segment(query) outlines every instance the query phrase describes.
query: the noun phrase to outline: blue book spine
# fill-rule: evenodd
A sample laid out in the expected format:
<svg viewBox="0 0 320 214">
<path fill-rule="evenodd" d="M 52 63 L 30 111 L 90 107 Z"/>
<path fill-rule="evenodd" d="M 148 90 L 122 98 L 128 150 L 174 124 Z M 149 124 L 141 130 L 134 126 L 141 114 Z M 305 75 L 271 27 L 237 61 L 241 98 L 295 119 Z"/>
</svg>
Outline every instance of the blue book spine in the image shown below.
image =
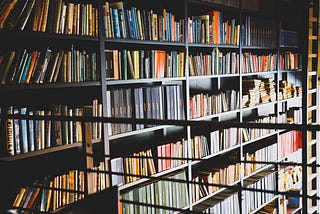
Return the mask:
<svg viewBox="0 0 320 214">
<path fill-rule="evenodd" d="M 132 17 L 131 10 L 126 10 L 127 16 L 126 15 L 127 19 L 127 20 L 129 31 L 129 38 L 131 39 L 135 38 L 134 35 L 133 30 Z"/>
<path fill-rule="evenodd" d="M 21 142 L 22 150 L 23 153 L 27 153 L 28 152 L 28 148 L 27 131 L 27 126 L 26 119 L 21 119 L 20 122 L 20 128 L 21 126 L 20 134 L 20 138 Z M 20 114 L 22 115 L 26 115 L 27 108 L 25 106 L 24 108 L 20 108 Z"/>
<path fill-rule="evenodd" d="M 27 52 L 22 61 L 22 66 L 18 73 L 19 75 L 18 82 L 19 84 L 22 83 L 22 79 L 23 75 L 27 62 L 29 54 Z"/>
<path fill-rule="evenodd" d="M 34 143 L 34 121 L 33 119 L 29 119 L 28 122 L 28 138 L 29 148 L 30 152 L 35 150 Z M 33 111 L 29 111 L 28 113 L 31 117 L 33 115 Z"/>
<path fill-rule="evenodd" d="M 120 27 L 119 17 L 118 10 L 117 8 L 112 8 L 113 21 L 114 27 L 115 38 L 121 38 Z"/>
<path fill-rule="evenodd" d="M 137 12 L 137 8 L 136 7 L 132 7 L 132 15 L 134 27 L 135 33 L 135 37 L 136 39 L 140 39 L 140 34 L 138 24 Z"/>
<path fill-rule="evenodd" d="M 26 62 L 26 66 L 24 68 L 21 79 L 19 82 L 20 83 L 24 83 L 26 79 L 27 75 L 30 65 L 33 54 L 28 54 L 28 57 Z"/>
</svg>

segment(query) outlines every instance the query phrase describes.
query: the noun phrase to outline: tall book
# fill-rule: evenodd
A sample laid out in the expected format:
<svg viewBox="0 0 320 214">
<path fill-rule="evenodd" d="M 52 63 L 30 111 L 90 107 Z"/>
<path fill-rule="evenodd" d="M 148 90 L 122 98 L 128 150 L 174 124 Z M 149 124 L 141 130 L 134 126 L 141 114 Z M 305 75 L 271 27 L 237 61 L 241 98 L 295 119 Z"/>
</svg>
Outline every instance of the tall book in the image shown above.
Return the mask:
<svg viewBox="0 0 320 214">
<path fill-rule="evenodd" d="M 18 0 L 12 0 L 8 2 L 7 3 L 4 8 L 4 9 L 0 15 L 0 28 L 3 28 L 4 26 L 4 24 L 9 15 L 12 11 L 16 4 L 17 4 Z"/>
<path fill-rule="evenodd" d="M 45 148 L 48 148 L 52 146 L 52 123 L 50 119 L 46 119 L 44 123 L 45 127 L 44 139 L 45 141 Z M 45 113 L 46 116 L 51 116 L 52 114 L 52 110 L 46 110 Z"/>
<path fill-rule="evenodd" d="M 52 51 L 51 50 L 48 46 L 45 50 L 40 52 L 40 55 L 37 64 L 30 81 L 32 83 L 42 83 L 47 67 L 51 54 Z"/>
<path fill-rule="evenodd" d="M 11 52 L 7 52 L 2 63 L 1 64 L 0 70 L 1 74 L 0 73 L 1 77 L 1 84 L 6 84 L 7 80 L 7 77 L 9 73 L 11 67 L 13 66 L 12 63 L 14 60 L 14 59 L 16 52 L 14 51 L 9 51 Z"/>
<path fill-rule="evenodd" d="M 20 119 L 20 134 L 21 148 L 23 153 L 27 153 L 29 151 L 28 146 L 28 135 L 27 124 L 27 120 L 25 119 Z M 25 107 L 21 108 L 20 109 L 20 114 L 22 115 L 26 115 L 27 111 L 27 108 Z"/>
<path fill-rule="evenodd" d="M 25 27 L 33 10 L 35 3 L 36 0 L 27 0 L 27 6 L 26 4 L 25 8 L 21 14 L 19 18 L 16 22 L 15 28 L 19 30 L 24 30 Z"/>
<path fill-rule="evenodd" d="M 13 119 L 9 117 L 8 118 L 6 121 L 6 140 L 6 153 L 9 155 L 14 155 L 14 131 L 13 133 L 14 126 Z M 9 114 L 13 114 L 13 107 L 11 106 L 7 108 L 6 113 Z"/>
<path fill-rule="evenodd" d="M 14 124 L 14 130 L 13 128 L 14 134 L 14 154 L 20 154 L 21 152 L 21 147 L 20 140 L 21 142 L 20 135 L 20 127 L 19 120 L 18 118 L 14 118 L 13 120 Z M 14 116 L 15 115 L 19 115 L 19 109 L 15 109 L 17 108 L 13 109 Z"/>
<path fill-rule="evenodd" d="M 34 122 L 34 144 L 35 150 L 39 150 L 43 148 L 41 148 L 40 126 L 40 121 L 39 119 L 35 119 Z M 35 115 L 39 116 L 40 115 L 40 111 L 39 110 L 35 110 L 34 112 L 34 116 Z"/>
<path fill-rule="evenodd" d="M 53 143 L 55 146 L 60 145 L 62 145 L 63 140 L 62 135 L 62 122 L 59 120 L 54 120 L 53 123 Z M 60 105 L 54 105 L 53 108 L 53 115 L 56 116 L 61 116 L 62 114 L 61 110 L 62 106 Z"/>
<path fill-rule="evenodd" d="M 28 137 L 29 151 L 31 152 L 35 150 L 34 143 L 34 120 L 32 119 L 28 119 L 28 123 L 27 121 L 28 127 L 27 126 L 28 133 Z M 31 116 L 35 115 L 34 114 L 33 111 L 28 111 L 28 115 Z"/>
<path fill-rule="evenodd" d="M 62 143 L 63 145 L 68 144 L 69 135 L 68 128 L 68 121 L 64 120 L 65 121 L 61 121 L 61 125 L 62 139 Z M 61 105 L 61 115 L 64 116 L 68 116 L 68 109 L 67 105 Z"/>
<path fill-rule="evenodd" d="M 28 4 L 29 0 L 27 0 L 23 1 L 19 0 L 13 8 L 12 10 L 8 16 L 4 23 L 4 28 L 8 29 L 12 29 L 15 28 L 16 24 L 24 11 Z"/>
</svg>

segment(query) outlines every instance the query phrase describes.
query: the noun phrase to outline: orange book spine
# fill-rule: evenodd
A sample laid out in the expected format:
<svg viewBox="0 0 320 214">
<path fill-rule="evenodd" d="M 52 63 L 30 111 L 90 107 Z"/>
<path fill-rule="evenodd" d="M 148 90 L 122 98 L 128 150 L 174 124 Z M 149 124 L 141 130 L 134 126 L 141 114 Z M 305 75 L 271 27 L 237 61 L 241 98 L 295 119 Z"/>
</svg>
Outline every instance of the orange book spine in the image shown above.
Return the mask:
<svg viewBox="0 0 320 214">
<path fill-rule="evenodd" d="M 8 16 L 17 2 L 19 0 L 12 0 L 12 1 L 8 3 L 6 8 L 2 14 L 0 16 L 0 28 L 3 28 L 4 26 L 4 24 Z"/>
<path fill-rule="evenodd" d="M 30 66 L 27 72 L 27 76 L 25 80 L 25 83 L 28 84 L 30 83 L 30 78 L 31 80 L 32 73 L 34 69 L 38 55 L 39 55 L 39 51 L 35 51 L 37 50 L 33 51 L 33 55 L 31 61 Z"/>
</svg>

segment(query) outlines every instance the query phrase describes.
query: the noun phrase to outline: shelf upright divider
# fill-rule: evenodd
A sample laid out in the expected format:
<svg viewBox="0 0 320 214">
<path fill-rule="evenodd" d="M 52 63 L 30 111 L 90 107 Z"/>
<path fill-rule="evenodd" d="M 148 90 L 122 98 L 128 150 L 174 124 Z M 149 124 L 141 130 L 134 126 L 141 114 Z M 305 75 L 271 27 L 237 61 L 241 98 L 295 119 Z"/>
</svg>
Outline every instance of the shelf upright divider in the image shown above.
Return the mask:
<svg viewBox="0 0 320 214">
<path fill-rule="evenodd" d="M 104 17 L 104 13 L 103 8 L 104 0 L 99 0 L 98 5 L 99 10 L 98 25 L 99 33 L 98 31 L 99 49 L 99 57 L 100 61 L 99 62 L 100 68 L 101 96 L 101 100 L 103 108 L 102 109 L 102 115 L 103 117 L 107 117 L 107 107 L 108 109 L 107 102 L 107 95 L 106 97 L 107 89 L 106 69 L 105 60 L 106 62 L 105 53 L 105 36 Z M 108 133 L 108 123 L 104 122 L 103 121 L 102 128 L 102 134 L 103 132 L 102 141 L 103 145 L 104 153 L 105 171 L 109 172 L 111 168 L 110 163 L 110 156 L 109 139 L 109 135 L 112 133 Z M 106 176 L 106 187 L 110 187 L 111 185 L 111 176 L 110 174 Z"/>
<path fill-rule="evenodd" d="M 185 61 L 184 72 L 186 80 L 185 88 L 186 88 L 185 92 L 186 94 L 185 98 L 186 108 L 186 119 L 189 120 L 191 119 L 191 115 L 189 113 L 189 107 L 190 109 L 189 101 L 190 97 L 189 82 L 190 81 L 189 76 L 189 62 L 188 64 L 189 56 L 189 44 L 188 39 L 189 41 L 188 28 L 188 18 L 189 12 L 188 14 L 189 6 L 189 0 L 184 0 L 184 31 L 185 57 Z M 188 160 L 187 161 L 188 165 L 187 170 L 187 176 L 186 176 L 188 181 L 192 181 L 192 162 L 191 157 L 192 159 L 191 142 L 191 128 L 188 124 L 188 126 L 186 126 L 187 148 L 188 152 L 187 153 Z M 188 200 L 189 208 L 187 208 L 191 211 L 193 210 L 192 205 L 193 191 L 193 185 L 191 182 L 187 182 L 188 186 L 189 194 Z"/>
</svg>

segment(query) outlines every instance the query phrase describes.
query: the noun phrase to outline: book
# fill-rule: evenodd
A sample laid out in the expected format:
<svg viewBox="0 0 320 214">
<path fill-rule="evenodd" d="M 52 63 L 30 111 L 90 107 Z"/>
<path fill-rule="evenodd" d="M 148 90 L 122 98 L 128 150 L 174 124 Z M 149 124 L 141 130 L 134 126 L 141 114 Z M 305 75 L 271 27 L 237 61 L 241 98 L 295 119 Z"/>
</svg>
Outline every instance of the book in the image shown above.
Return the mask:
<svg viewBox="0 0 320 214">
<path fill-rule="evenodd" d="M 112 12 L 112 18 L 113 24 L 114 34 L 115 38 L 121 39 L 120 24 L 118 10 L 117 8 L 112 8 L 110 5 L 110 9 Z"/>
<path fill-rule="evenodd" d="M 61 76 L 63 58 L 64 56 L 64 52 L 62 49 L 57 56 L 58 58 L 56 64 L 55 62 L 52 69 L 53 69 L 52 76 L 53 77 L 48 80 L 51 82 L 57 82 L 62 75 Z"/>
<path fill-rule="evenodd" d="M 129 69 L 127 69 L 131 72 L 129 72 L 131 80 L 132 79 L 134 79 L 136 77 L 134 67 L 133 61 L 133 57 L 131 53 L 131 50 L 127 50 L 127 57 L 128 65 Z"/>
<path fill-rule="evenodd" d="M 117 1 L 119 2 L 111 2 L 109 3 L 109 7 L 112 11 L 112 18 L 114 34 L 114 38 L 125 38 L 124 35 L 124 29 L 125 29 L 123 25 L 124 24 L 123 19 L 124 5 L 122 1 Z"/>
<path fill-rule="evenodd" d="M 16 208 L 20 207 L 22 205 L 20 205 L 23 198 L 27 190 L 27 189 L 23 187 L 24 188 L 20 188 L 19 193 L 17 194 L 15 199 L 13 203 L 13 207 Z"/>
<path fill-rule="evenodd" d="M 16 54 L 16 51 L 11 51 L 6 54 L 7 57 L 4 58 L 3 66 L 0 67 L 1 71 L 0 69 L 1 75 L 1 84 L 6 84 L 8 75 L 11 67 L 13 67 L 12 61 L 13 62 L 14 62 L 14 58 Z"/>
<path fill-rule="evenodd" d="M 30 64 L 28 69 L 26 73 L 26 77 L 24 79 L 23 77 L 23 82 L 27 84 L 31 83 L 30 82 L 30 80 L 36 66 L 37 62 L 39 58 L 39 51 L 35 50 L 33 50 L 31 56 L 32 54 L 32 58 L 30 60 Z"/>
<path fill-rule="evenodd" d="M 32 30 L 34 31 L 38 31 L 41 21 L 42 8 L 43 6 L 44 1 L 36 0 L 34 7 L 33 17 Z"/>
<path fill-rule="evenodd" d="M 34 120 L 32 119 L 28 119 L 27 122 L 28 137 L 29 151 L 31 152 L 35 150 L 34 139 L 35 141 L 34 134 Z M 29 116 L 33 116 L 34 115 L 33 111 L 29 111 L 27 112 Z"/>
<path fill-rule="evenodd" d="M 19 77 L 20 72 L 23 62 L 23 60 L 26 54 L 27 50 L 25 49 L 22 51 L 18 51 L 16 58 L 15 64 L 11 73 L 11 76 L 10 74 L 7 82 L 9 84 L 16 84 Z"/>
<path fill-rule="evenodd" d="M 50 48 L 48 47 L 47 46 L 46 50 L 42 51 L 41 52 L 35 69 L 30 81 L 32 83 L 43 83 L 44 78 L 47 68 L 52 52 Z"/>
<path fill-rule="evenodd" d="M 53 19 L 53 23 L 52 32 L 55 33 L 59 33 L 59 29 L 60 23 L 61 15 L 63 4 L 62 0 L 55 0 L 57 1 L 55 7 L 54 11 L 55 11 L 54 17 Z"/>
<path fill-rule="evenodd" d="M 123 159 L 122 157 L 118 157 L 111 160 L 111 173 L 124 173 L 123 164 Z M 113 174 L 112 175 L 112 186 L 119 185 L 124 183 L 124 177 L 123 175 Z"/>
<path fill-rule="evenodd" d="M 62 139 L 62 144 L 64 145 L 68 144 L 69 136 L 68 128 L 68 124 L 69 122 L 65 120 L 63 121 L 61 121 L 61 125 Z M 66 105 L 61 105 L 61 116 L 68 116 L 68 106 Z M 58 125 L 59 127 L 59 124 Z"/>
<path fill-rule="evenodd" d="M 18 0 L 12 0 L 8 1 L 6 5 L 5 4 L 4 9 L 0 15 L 0 28 L 4 28 L 4 25 L 6 20 L 11 12 L 15 6 L 17 4 Z"/>
<path fill-rule="evenodd" d="M 19 0 L 13 8 L 12 10 L 6 19 L 4 23 L 4 28 L 9 29 L 14 29 L 23 12 L 28 4 L 28 0 L 25 1 Z"/>
<path fill-rule="evenodd" d="M 27 6 L 26 4 L 25 8 L 19 18 L 20 19 L 17 19 L 16 23 L 15 28 L 20 30 L 24 30 L 25 27 L 28 21 L 35 4 L 36 0 L 27 0 Z"/>
<path fill-rule="evenodd" d="M 19 119 L 15 118 L 13 119 L 14 127 L 13 131 L 14 133 L 14 150 L 15 148 L 14 154 L 20 154 L 21 152 L 20 132 L 20 128 Z M 20 114 L 19 113 L 19 109 L 15 109 L 17 108 L 13 109 L 13 113 L 16 115 Z"/>
<path fill-rule="evenodd" d="M 42 149 L 41 145 L 40 126 L 40 121 L 39 119 L 35 119 L 34 122 L 34 147 L 36 151 Z M 39 110 L 35 110 L 34 113 L 34 115 L 40 115 L 40 111 Z"/>
<path fill-rule="evenodd" d="M 14 155 L 14 144 L 13 127 L 13 119 L 9 117 L 6 121 L 6 154 L 10 155 Z M 13 107 L 11 106 L 7 108 L 6 113 L 9 114 L 13 114 Z"/>
<path fill-rule="evenodd" d="M 56 0 L 50 0 L 49 2 L 47 18 L 46 27 L 45 32 L 53 33 L 53 28 L 55 16 L 56 12 L 57 13 L 56 9 L 58 1 Z"/>
<path fill-rule="evenodd" d="M 40 30 L 38 31 L 45 32 L 46 32 L 47 22 L 48 17 L 49 5 L 49 0 L 44 0 L 42 11 L 42 19 L 40 24 L 39 22 L 40 26 Z"/>
<path fill-rule="evenodd" d="M 40 119 L 39 126 L 40 147 L 41 149 L 45 149 L 46 147 L 46 123 L 44 119 Z M 45 110 L 40 110 L 39 113 L 40 116 L 45 116 Z"/>
<path fill-rule="evenodd" d="M 44 123 L 45 128 L 44 132 L 45 148 L 50 148 L 52 145 L 53 147 L 52 142 L 52 123 L 50 119 L 46 119 Z M 52 110 L 46 110 L 45 113 L 45 115 L 50 116 L 52 115 Z"/>
<path fill-rule="evenodd" d="M 27 120 L 25 119 L 20 119 L 20 134 L 21 148 L 23 153 L 27 153 L 29 151 L 28 142 L 28 137 Z M 20 114 L 22 115 L 26 115 L 27 111 L 27 108 L 25 107 L 21 108 L 20 109 Z"/>
<path fill-rule="evenodd" d="M 29 70 L 30 65 L 32 57 L 33 57 L 33 53 L 32 52 L 28 52 L 26 56 L 25 61 L 22 68 L 20 72 L 20 75 L 18 81 L 19 84 L 24 83 L 26 79 L 28 70 Z"/>
<path fill-rule="evenodd" d="M 62 145 L 62 125 L 60 120 L 54 120 L 53 123 L 53 132 L 52 141 L 54 146 L 57 146 Z M 54 105 L 52 108 L 52 112 L 54 116 L 60 116 L 62 115 L 61 110 L 61 105 Z"/>
</svg>

